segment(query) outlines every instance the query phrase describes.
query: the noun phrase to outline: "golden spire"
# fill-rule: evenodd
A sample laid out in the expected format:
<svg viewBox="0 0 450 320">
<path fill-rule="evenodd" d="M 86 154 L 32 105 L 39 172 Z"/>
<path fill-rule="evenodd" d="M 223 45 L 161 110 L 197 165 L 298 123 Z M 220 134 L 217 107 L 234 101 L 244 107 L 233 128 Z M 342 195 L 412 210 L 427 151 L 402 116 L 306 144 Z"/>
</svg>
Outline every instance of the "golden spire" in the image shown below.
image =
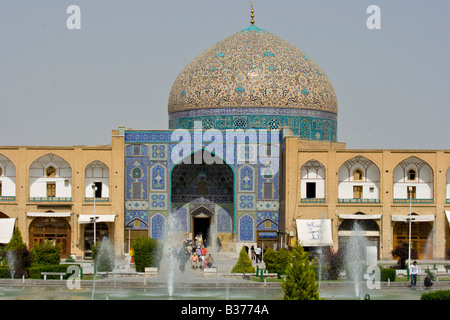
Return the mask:
<svg viewBox="0 0 450 320">
<path fill-rule="evenodd" d="M 253 8 L 252 1 L 250 1 L 251 9 L 251 21 L 250 21 L 252 25 L 253 25 L 255 21 L 254 21 L 253 17 L 254 19 L 254 12 Z"/>
</svg>

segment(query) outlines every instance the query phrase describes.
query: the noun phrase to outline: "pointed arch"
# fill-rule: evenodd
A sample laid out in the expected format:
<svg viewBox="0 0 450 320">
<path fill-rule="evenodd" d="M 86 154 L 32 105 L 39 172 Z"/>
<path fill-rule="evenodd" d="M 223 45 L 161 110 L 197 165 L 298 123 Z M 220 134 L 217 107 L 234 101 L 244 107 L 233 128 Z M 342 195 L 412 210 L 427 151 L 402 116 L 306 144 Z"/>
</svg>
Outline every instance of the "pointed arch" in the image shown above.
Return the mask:
<svg viewBox="0 0 450 320">
<path fill-rule="evenodd" d="M 165 216 L 159 213 L 157 213 L 152 216 L 150 220 L 151 224 L 151 236 L 153 239 L 164 240 L 165 236 L 165 232 L 166 220 Z"/>
<path fill-rule="evenodd" d="M 4 201 L 9 200 L 14 201 L 16 194 L 16 169 L 14 163 L 7 157 L 0 153 L 0 199 Z"/>
<path fill-rule="evenodd" d="M 345 161 L 340 167 L 338 171 L 338 194 L 339 202 L 380 202 L 380 171 L 377 165 L 371 160 L 361 155 L 358 155 Z"/>
<path fill-rule="evenodd" d="M 302 165 L 301 170 L 300 188 L 301 196 L 301 202 L 325 202 L 325 189 L 326 184 L 325 177 L 325 167 L 320 161 L 313 159 L 307 161 Z"/>
<path fill-rule="evenodd" d="M 90 201 L 94 199 L 92 197 L 105 199 L 109 198 L 109 167 L 103 162 L 98 160 L 94 160 L 85 167 L 85 201 Z M 92 187 L 93 183 L 96 188 L 95 192 Z"/>
<path fill-rule="evenodd" d="M 434 202 L 433 196 L 434 192 L 433 187 L 434 175 L 432 167 L 427 162 L 420 158 L 415 156 L 411 156 L 398 163 L 398 165 L 394 168 L 393 179 L 393 193 L 394 203 L 408 202 L 410 198 L 414 202 L 421 202 L 430 203 Z"/>
<path fill-rule="evenodd" d="M 171 208 L 174 197 L 183 194 L 183 189 L 188 188 L 192 188 L 196 189 L 196 192 L 191 192 L 191 194 L 197 194 L 200 196 L 200 197 L 209 195 L 206 189 L 204 195 L 198 194 L 198 189 L 205 189 L 194 179 L 198 179 L 198 176 L 192 176 L 194 173 L 192 166 L 199 165 L 205 165 L 203 158 L 204 152 L 208 152 L 210 157 L 217 157 L 219 164 L 217 162 L 206 166 L 206 168 L 219 168 L 216 166 L 224 166 L 224 171 L 228 172 L 225 177 L 219 174 L 215 174 L 213 178 L 217 180 L 217 187 L 228 196 L 232 195 L 233 207 L 233 233 L 236 233 L 236 198 L 237 194 L 236 181 L 236 172 L 234 166 L 226 161 L 226 160 L 221 154 L 217 154 L 203 146 L 178 159 L 172 166 L 169 171 L 168 188 L 170 201 L 169 202 L 169 212 L 171 212 Z M 194 159 L 202 159 L 202 164 L 195 164 L 195 161 L 185 161 L 188 157 L 192 157 Z M 179 175 L 179 171 L 182 170 L 184 166 L 188 166 L 189 171 L 185 171 L 190 175 Z M 186 165 L 185 162 L 191 163 Z M 201 156 L 197 153 L 201 152 Z"/>
<path fill-rule="evenodd" d="M 32 162 L 29 168 L 29 193 L 31 201 L 38 201 L 45 200 L 50 201 L 54 200 L 59 201 L 71 201 L 71 189 L 72 169 L 69 163 L 63 158 L 53 153 L 48 153 L 39 157 Z"/>
<path fill-rule="evenodd" d="M 239 219 L 239 240 L 245 242 L 250 242 L 255 241 L 255 231 L 254 218 L 248 214 L 243 214 Z"/>
</svg>

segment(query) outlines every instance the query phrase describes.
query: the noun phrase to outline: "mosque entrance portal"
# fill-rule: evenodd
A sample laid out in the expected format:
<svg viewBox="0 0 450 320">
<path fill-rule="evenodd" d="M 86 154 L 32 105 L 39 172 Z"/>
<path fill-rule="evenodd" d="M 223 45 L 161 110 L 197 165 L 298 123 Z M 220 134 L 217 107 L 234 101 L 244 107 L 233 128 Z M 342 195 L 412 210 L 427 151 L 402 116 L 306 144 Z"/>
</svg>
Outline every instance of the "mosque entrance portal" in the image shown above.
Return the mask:
<svg viewBox="0 0 450 320">
<path fill-rule="evenodd" d="M 174 166 L 171 172 L 171 206 L 181 211 L 185 212 L 185 218 L 184 231 L 190 234 L 194 237 L 201 232 L 204 240 L 215 241 L 216 234 L 226 241 L 232 239 L 232 225 L 234 217 L 234 186 L 235 182 L 234 172 L 231 166 L 224 161 L 217 163 L 208 164 L 204 160 L 206 153 L 209 157 L 214 156 L 207 150 L 201 149 L 190 155 L 190 159 L 184 159 Z M 213 233 L 215 239 L 209 239 Z M 202 159 L 199 164 L 197 159 Z"/>
</svg>

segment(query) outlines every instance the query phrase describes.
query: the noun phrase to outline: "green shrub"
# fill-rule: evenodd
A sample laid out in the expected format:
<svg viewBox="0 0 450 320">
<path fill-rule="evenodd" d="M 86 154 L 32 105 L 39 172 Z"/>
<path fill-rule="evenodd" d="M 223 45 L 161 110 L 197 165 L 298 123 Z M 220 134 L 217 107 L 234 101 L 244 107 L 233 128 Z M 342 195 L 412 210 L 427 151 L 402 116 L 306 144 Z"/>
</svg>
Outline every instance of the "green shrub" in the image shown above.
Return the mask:
<svg viewBox="0 0 450 320">
<path fill-rule="evenodd" d="M 421 299 L 422 300 L 450 300 L 450 290 L 439 290 L 435 291 L 423 293 L 422 292 Z"/>
<path fill-rule="evenodd" d="M 252 264 L 252 262 L 244 246 L 241 250 L 240 253 L 239 258 L 235 266 L 232 268 L 231 273 L 255 273 L 255 269 Z"/>
<path fill-rule="evenodd" d="M 135 266 L 137 272 L 144 272 L 146 267 L 159 267 L 160 262 L 162 257 L 162 251 L 159 244 L 158 240 L 146 237 L 133 240 L 133 245 Z"/>
<path fill-rule="evenodd" d="M 285 272 L 287 265 L 289 254 L 290 254 L 288 250 L 282 249 L 275 251 L 270 248 L 265 251 L 263 258 L 265 265 L 266 269 L 271 273 L 277 273 L 279 276 L 285 274 Z"/>
<path fill-rule="evenodd" d="M 9 268 L 6 266 L 1 266 L 0 269 L 0 278 L 4 279 L 11 278 L 11 276 Z"/>
<path fill-rule="evenodd" d="M 49 265 L 56 265 L 60 264 L 61 256 L 60 257 L 61 249 L 60 245 L 56 245 L 53 241 L 47 240 L 42 243 L 35 242 L 30 252 L 33 259 L 32 266 Z"/>
<path fill-rule="evenodd" d="M 394 282 L 396 279 L 396 269 L 390 268 L 381 268 L 380 273 L 380 281 L 385 282 L 389 281 L 388 280 L 388 279 L 392 282 Z"/>
</svg>

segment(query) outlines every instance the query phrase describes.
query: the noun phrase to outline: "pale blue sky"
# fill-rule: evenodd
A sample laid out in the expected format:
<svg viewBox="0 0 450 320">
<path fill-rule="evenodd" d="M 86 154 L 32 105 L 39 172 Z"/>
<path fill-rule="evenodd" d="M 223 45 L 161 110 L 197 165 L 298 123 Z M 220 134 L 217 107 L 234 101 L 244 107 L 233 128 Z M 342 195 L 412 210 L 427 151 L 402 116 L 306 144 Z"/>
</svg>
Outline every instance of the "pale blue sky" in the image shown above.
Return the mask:
<svg viewBox="0 0 450 320">
<path fill-rule="evenodd" d="M 126 0 L 119 1 L 107 0 L 2 0 L 0 7 L 0 98 L 1 126 L 0 145 L 63 145 L 110 144 L 111 131 L 121 125 L 136 129 L 168 129 L 167 105 L 169 92 L 178 73 L 198 54 L 220 40 L 250 25 L 250 6 L 247 0 Z M 338 141 L 347 143 L 347 148 L 378 149 L 449 149 L 450 127 L 450 103 L 448 98 L 450 73 L 450 1 L 442 0 L 425 1 L 402 0 L 322 0 L 312 1 L 290 0 L 253 0 L 256 25 L 290 42 L 315 60 L 332 81 L 338 100 Z M 381 7 L 381 30 L 370 30 L 366 28 L 367 7 L 373 4 Z M 67 30 L 67 6 L 77 4 L 81 10 L 81 30 Z"/>
</svg>

